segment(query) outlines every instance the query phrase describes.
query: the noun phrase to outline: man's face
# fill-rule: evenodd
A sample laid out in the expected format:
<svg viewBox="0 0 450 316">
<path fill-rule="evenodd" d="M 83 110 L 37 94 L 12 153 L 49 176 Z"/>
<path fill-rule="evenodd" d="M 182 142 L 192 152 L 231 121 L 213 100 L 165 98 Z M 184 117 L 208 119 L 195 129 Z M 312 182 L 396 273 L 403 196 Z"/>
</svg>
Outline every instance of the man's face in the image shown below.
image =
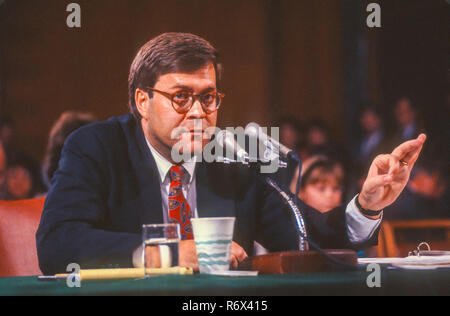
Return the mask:
<svg viewBox="0 0 450 316">
<path fill-rule="evenodd" d="M 415 118 L 415 114 L 408 99 L 402 99 L 397 103 L 396 108 L 396 113 L 397 121 L 404 127 L 408 125 L 413 122 Z"/>
<path fill-rule="evenodd" d="M 13 132 L 12 126 L 6 125 L 0 129 L 0 141 L 5 145 L 3 146 L 9 147 L 7 146 L 11 143 Z"/>
<path fill-rule="evenodd" d="M 201 131 L 209 127 L 215 127 L 217 120 L 217 111 L 209 114 L 205 113 L 199 101 L 196 99 L 190 110 L 186 113 L 181 114 L 175 111 L 169 98 L 157 92 L 153 92 L 153 98 L 141 99 L 136 93 L 136 103 L 141 114 L 142 118 L 142 124 L 146 137 L 154 148 L 167 159 L 171 161 L 170 154 L 172 148 L 174 144 L 180 141 L 180 139 L 172 139 L 171 135 L 174 129 L 179 127 L 187 129 L 190 132 L 181 134 L 181 138 L 184 144 L 189 144 L 183 148 L 190 148 L 191 153 L 196 149 L 202 149 L 210 141 L 200 132 L 194 132 L 194 122 L 201 123 Z M 212 63 L 192 73 L 171 73 L 160 76 L 153 88 L 171 94 L 184 90 L 191 91 L 194 95 L 202 94 L 216 90 L 216 73 Z M 142 101 L 139 106 L 140 99 Z M 197 124 L 195 128 L 198 129 Z"/>
<path fill-rule="evenodd" d="M 280 127 L 280 136 L 281 142 L 285 145 L 290 148 L 294 148 L 297 146 L 298 138 L 298 134 L 297 130 L 291 125 L 289 124 L 285 124 Z"/>
<path fill-rule="evenodd" d="M 319 128 L 315 127 L 314 126 L 309 132 L 307 136 L 308 140 L 308 143 L 313 146 L 318 146 L 322 145 L 327 142 L 327 137 L 324 131 Z"/>
<path fill-rule="evenodd" d="M 370 111 L 365 111 L 361 118 L 360 122 L 362 126 L 366 132 L 371 133 L 377 130 L 380 126 L 380 120 L 377 114 L 369 110 Z"/>
</svg>

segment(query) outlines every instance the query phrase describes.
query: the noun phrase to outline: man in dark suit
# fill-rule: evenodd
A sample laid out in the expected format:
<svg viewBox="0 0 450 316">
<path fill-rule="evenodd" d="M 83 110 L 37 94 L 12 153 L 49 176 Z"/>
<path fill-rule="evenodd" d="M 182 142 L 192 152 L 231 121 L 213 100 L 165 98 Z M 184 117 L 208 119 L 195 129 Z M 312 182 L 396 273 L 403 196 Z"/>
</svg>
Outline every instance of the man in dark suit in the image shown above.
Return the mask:
<svg viewBox="0 0 450 316">
<path fill-rule="evenodd" d="M 235 216 L 236 220 L 230 262 L 235 266 L 252 251 L 253 242 L 257 241 L 271 251 L 298 249 L 298 238 L 294 222 L 278 196 L 258 180 L 254 172 L 241 166 L 198 162 L 190 160 L 177 165 L 171 155 L 176 143 L 183 143 L 182 149 L 192 153 L 202 149 L 210 141 L 204 137 L 205 130 L 216 125 L 217 113 L 223 95 L 218 92 L 221 66 L 217 59 L 217 52 L 206 40 L 192 34 L 166 33 L 151 40 L 140 49 L 130 69 L 129 88 L 131 114 L 82 128 L 70 136 L 65 144 L 58 170 L 54 175 L 37 234 L 37 248 L 41 270 L 47 274 L 65 271 L 67 263 L 78 263 L 83 268 L 116 267 L 129 267 L 141 264 L 142 250 L 141 228 L 143 224 L 173 222 L 180 224 L 183 237 L 179 247 L 180 265 L 198 268 L 190 218 L 195 217 Z M 419 139 L 402 144 L 392 154 L 378 157 L 372 165 L 362 192 L 345 207 L 322 214 L 302 203 L 307 229 L 311 238 L 325 248 L 353 248 L 375 243 L 383 208 L 394 201 L 405 185 L 412 167 L 425 140 L 425 135 Z M 187 131 L 177 138 L 172 137 L 173 130 L 181 126 Z M 195 129 L 194 122 L 201 120 L 201 130 Z"/>
</svg>

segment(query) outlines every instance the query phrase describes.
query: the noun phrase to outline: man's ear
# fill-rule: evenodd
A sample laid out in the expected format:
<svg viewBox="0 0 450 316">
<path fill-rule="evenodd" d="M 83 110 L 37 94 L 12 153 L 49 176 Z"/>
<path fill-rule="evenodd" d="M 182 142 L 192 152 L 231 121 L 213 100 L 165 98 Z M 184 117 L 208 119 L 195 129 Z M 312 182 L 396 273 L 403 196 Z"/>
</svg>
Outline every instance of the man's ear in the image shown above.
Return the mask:
<svg viewBox="0 0 450 316">
<path fill-rule="evenodd" d="M 148 93 L 140 89 L 136 89 L 135 92 L 135 102 L 137 109 L 143 119 L 148 119 L 149 113 L 149 108 L 151 101 L 149 96 Z"/>
</svg>

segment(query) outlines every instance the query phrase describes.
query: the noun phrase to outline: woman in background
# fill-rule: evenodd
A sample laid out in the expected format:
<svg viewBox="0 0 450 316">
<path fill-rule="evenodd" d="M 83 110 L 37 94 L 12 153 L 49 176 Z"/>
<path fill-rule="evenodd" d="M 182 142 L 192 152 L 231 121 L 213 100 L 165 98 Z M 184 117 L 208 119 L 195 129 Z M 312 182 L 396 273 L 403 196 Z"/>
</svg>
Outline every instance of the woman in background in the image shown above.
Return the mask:
<svg viewBox="0 0 450 316">
<path fill-rule="evenodd" d="M 70 134 L 81 127 L 94 122 L 98 120 L 92 115 L 93 114 L 72 111 L 62 112 L 61 115 L 54 124 L 50 132 L 48 143 L 43 163 L 42 172 L 43 180 L 48 189 L 50 185 L 51 180 L 58 167 L 59 161 L 61 157 L 61 152 L 65 141 Z"/>
<path fill-rule="evenodd" d="M 32 198 L 43 190 L 43 185 L 40 178 L 40 167 L 38 162 L 24 152 L 16 152 L 8 162 L 8 166 L 6 172 L 6 193 L 5 200 L 19 200 Z"/>
</svg>

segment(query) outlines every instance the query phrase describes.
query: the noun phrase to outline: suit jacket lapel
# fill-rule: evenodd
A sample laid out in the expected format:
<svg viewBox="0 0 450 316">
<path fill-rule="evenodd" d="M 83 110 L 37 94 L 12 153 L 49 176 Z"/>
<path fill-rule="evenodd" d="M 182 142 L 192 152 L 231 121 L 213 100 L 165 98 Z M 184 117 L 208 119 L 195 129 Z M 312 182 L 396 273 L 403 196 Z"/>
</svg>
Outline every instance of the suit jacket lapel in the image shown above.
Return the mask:
<svg viewBox="0 0 450 316">
<path fill-rule="evenodd" d="M 129 155 L 134 168 L 138 183 L 139 191 L 137 200 L 132 204 L 139 208 L 140 224 L 163 223 L 162 204 L 161 192 L 159 176 L 155 160 L 149 149 L 143 132 L 140 123 L 136 122 L 132 130 L 128 129 L 127 132 Z M 197 209 L 199 217 L 221 217 L 236 216 L 233 186 L 230 176 L 230 172 L 225 169 L 220 165 L 217 164 L 197 163 L 196 170 Z"/>
<path fill-rule="evenodd" d="M 135 173 L 137 178 L 139 191 L 137 204 L 139 209 L 140 222 L 143 224 L 163 223 L 162 202 L 159 176 L 156 163 L 150 151 L 146 142 L 145 137 L 140 124 L 137 122 L 135 126 L 135 130 L 129 139 L 129 146 L 130 156 L 135 169 Z"/>
</svg>

